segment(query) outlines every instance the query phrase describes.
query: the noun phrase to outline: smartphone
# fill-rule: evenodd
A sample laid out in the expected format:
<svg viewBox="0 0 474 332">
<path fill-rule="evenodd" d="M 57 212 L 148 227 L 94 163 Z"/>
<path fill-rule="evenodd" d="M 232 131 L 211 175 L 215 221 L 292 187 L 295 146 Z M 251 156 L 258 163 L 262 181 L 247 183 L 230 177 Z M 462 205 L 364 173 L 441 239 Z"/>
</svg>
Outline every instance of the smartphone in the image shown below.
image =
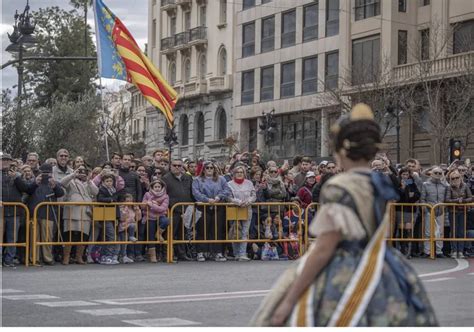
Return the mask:
<svg viewBox="0 0 474 332">
<path fill-rule="evenodd" d="M 413 180 L 411 179 L 405 179 L 407 180 L 403 180 L 404 184 L 407 186 L 408 185 L 412 185 L 413 184 Z"/>
<path fill-rule="evenodd" d="M 284 162 L 284 164 L 289 164 L 289 163 L 288 159 L 285 159 Z"/>
</svg>

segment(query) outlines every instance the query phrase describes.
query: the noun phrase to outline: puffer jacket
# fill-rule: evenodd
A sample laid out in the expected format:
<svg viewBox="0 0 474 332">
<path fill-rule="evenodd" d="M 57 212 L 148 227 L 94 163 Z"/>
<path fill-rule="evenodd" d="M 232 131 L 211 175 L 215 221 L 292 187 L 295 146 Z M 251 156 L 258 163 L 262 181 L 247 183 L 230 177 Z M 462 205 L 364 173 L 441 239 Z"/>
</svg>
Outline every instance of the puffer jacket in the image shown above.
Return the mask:
<svg viewBox="0 0 474 332">
<path fill-rule="evenodd" d="M 446 193 L 448 189 L 448 185 L 442 182 L 433 181 L 433 179 L 428 179 L 423 185 L 420 199 L 420 203 L 424 203 L 433 205 L 444 202 L 446 197 Z"/>
<path fill-rule="evenodd" d="M 445 202 L 450 203 L 465 204 L 470 203 L 474 201 L 471 191 L 468 186 L 464 183 L 462 183 L 460 187 L 455 188 L 457 187 L 450 186 L 447 191 L 446 196 Z M 458 211 L 464 211 L 464 207 L 461 206 L 456 209 Z M 462 199 L 461 203 L 458 200 Z"/>
<path fill-rule="evenodd" d="M 160 216 L 166 216 L 168 212 L 169 202 L 169 196 L 165 193 L 159 197 L 153 194 L 151 190 L 144 195 L 143 199 L 143 203 L 151 202 L 153 206 L 149 207 L 147 206 L 142 212 L 142 216 L 151 220 L 158 220 Z"/>
</svg>

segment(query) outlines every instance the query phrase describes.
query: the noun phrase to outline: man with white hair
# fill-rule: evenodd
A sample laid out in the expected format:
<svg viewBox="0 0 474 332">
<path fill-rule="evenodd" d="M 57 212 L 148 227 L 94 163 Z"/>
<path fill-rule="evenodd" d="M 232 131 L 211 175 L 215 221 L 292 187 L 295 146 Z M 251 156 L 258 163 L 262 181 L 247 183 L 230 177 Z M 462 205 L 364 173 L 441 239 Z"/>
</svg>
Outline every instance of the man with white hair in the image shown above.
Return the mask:
<svg viewBox="0 0 474 332">
<path fill-rule="evenodd" d="M 444 202 L 448 186 L 442 179 L 443 175 L 443 171 L 440 167 L 436 166 L 431 170 L 431 176 L 427 181 L 423 183 L 420 203 L 423 203 L 433 205 Z M 435 232 L 434 236 L 438 238 L 442 237 L 444 232 L 444 228 L 441 209 L 435 209 Z M 425 214 L 424 227 L 424 235 L 425 239 L 429 238 L 431 234 L 430 215 L 430 211 L 429 208 Z M 436 257 L 441 258 L 446 258 L 442 251 L 443 245 L 443 241 L 436 241 Z M 426 241 L 424 244 L 424 255 L 421 257 L 428 257 L 431 251 L 430 242 Z"/>
</svg>

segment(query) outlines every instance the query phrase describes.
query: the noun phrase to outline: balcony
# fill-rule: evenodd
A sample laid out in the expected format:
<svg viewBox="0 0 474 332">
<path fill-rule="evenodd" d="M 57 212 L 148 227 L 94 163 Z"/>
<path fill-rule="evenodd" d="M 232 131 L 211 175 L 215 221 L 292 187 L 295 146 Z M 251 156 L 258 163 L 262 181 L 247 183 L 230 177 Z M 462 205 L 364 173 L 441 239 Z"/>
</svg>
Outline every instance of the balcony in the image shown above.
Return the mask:
<svg viewBox="0 0 474 332">
<path fill-rule="evenodd" d="M 217 93 L 221 92 L 230 91 L 232 90 L 233 81 L 232 80 L 232 75 L 227 75 L 223 76 L 211 77 L 209 80 L 209 93 Z"/>
<path fill-rule="evenodd" d="M 188 45 L 189 41 L 189 33 L 187 30 L 186 32 L 182 32 L 174 35 L 174 45 L 176 48 L 177 49 L 183 49 L 188 47 L 191 45 Z"/>
<path fill-rule="evenodd" d="M 198 80 L 200 81 L 190 82 L 185 84 L 183 89 L 181 89 L 182 96 L 181 94 L 179 98 L 189 98 L 198 96 L 203 94 L 207 94 L 207 84 L 206 80 Z"/>
<path fill-rule="evenodd" d="M 189 41 L 191 45 L 200 45 L 207 44 L 207 28 L 203 26 L 199 26 L 189 30 Z"/>
<path fill-rule="evenodd" d="M 176 4 L 181 6 L 184 7 L 190 7 L 192 2 L 192 0 L 176 0 Z"/>
<path fill-rule="evenodd" d="M 426 79 L 436 79 L 442 77 L 447 77 L 459 75 L 461 73 L 466 73 L 471 72 L 474 65 L 474 52 L 471 52 L 452 55 L 447 57 L 433 60 L 422 61 L 421 63 L 415 63 L 397 66 L 393 68 L 393 79 L 398 82 L 418 80 L 421 78 Z"/>
<path fill-rule="evenodd" d="M 161 40 L 161 53 L 166 54 L 168 54 L 174 52 L 175 40 L 174 36 L 172 37 L 168 37 Z"/>
<path fill-rule="evenodd" d="M 175 11 L 177 7 L 176 2 L 176 0 L 161 0 L 161 10 L 168 11 L 166 12 Z"/>
</svg>

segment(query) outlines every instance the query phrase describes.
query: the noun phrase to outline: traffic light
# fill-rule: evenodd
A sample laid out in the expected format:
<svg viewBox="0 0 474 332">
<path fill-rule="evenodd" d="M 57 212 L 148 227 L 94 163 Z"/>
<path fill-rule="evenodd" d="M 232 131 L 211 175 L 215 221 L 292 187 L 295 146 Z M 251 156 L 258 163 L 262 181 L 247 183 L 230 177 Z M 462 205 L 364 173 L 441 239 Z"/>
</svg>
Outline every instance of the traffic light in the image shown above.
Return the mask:
<svg viewBox="0 0 474 332">
<path fill-rule="evenodd" d="M 450 163 L 452 163 L 455 159 L 460 160 L 462 156 L 462 144 L 460 140 L 452 139 L 450 141 Z"/>
</svg>

